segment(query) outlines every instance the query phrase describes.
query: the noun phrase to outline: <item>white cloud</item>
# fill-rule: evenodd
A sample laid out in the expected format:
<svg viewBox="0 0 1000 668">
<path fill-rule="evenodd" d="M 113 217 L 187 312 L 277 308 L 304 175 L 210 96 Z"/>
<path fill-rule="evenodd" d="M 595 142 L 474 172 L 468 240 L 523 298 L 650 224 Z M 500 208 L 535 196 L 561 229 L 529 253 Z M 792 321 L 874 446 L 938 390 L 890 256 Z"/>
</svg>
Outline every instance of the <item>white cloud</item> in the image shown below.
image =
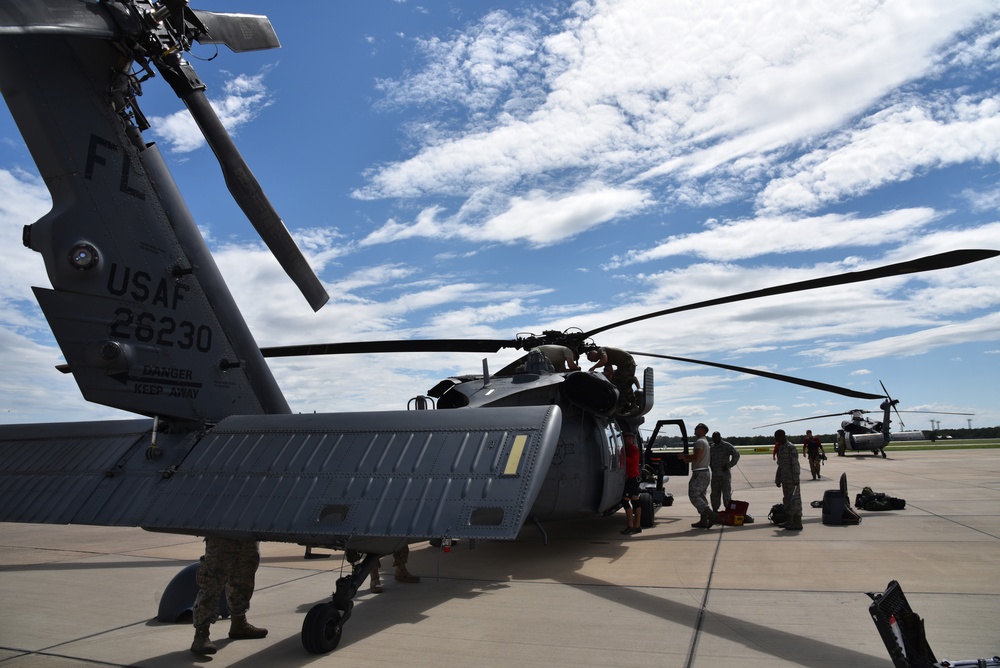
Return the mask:
<svg viewBox="0 0 1000 668">
<path fill-rule="evenodd" d="M 368 186 L 355 191 L 361 198 L 410 197 L 434 193 L 461 196 L 486 187 L 509 191 L 522 184 L 545 179 L 559 170 L 580 181 L 650 179 L 671 175 L 683 184 L 725 164 L 732 167 L 731 179 L 759 176 L 789 148 L 817 141 L 897 87 L 939 66 L 935 51 L 992 8 L 988 2 L 952 2 L 945 11 L 936 1 L 798 5 L 793 13 L 772 3 L 743 2 L 737 10 L 730 3 L 712 2 L 684 6 L 647 0 L 579 4 L 560 30 L 541 39 L 537 35 L 545 19 L 538 14 L 516 18 L 498 11 L 448 41 L 425 42 L 426 68 L 405 80 L 382 82 L 391 100 L 413 103 L 455 100 L 473 110 L 491 110 L 459 130 L 427 132 L 438 120 L 419 126 L 426 139 L 411 158 L 382 165 L 371 173 Z M 717 181 L 715 199 L 731 198 L 740 188 Z M 497 107 L 500 98 L 517 108 L 517 114 Z M 510 91 L 516 72 L 517 94 Z"/>
<path fill-rule="evenodd" d="M 359 242 L 363 246 L 421 237 L 440 239 L 459 238 L 475 242 L 493 242 L 510 243 L 523 241 L 535 246 L 543 246 L 566 240 L 601 224 L 632 213 L 646 206 L 648 194 L 640 190 L 611 188 L 598 184 L 588 184 L 576 192 L 563 196 L 553 196 L 537 190 L 511 199 L 506 209 L 493 215 L 480 225 L 467 224 L 460 221 L 472 215 L 467 210 L 452 218 L 438 219 L 443 212 L 439 206 L 422 210 L 413 225 L 409 225 L 392 220 Z"/>
<path fill-rule="evenodd" d="M 912 356 L 925 354 L 937 348 L 957 345 L 970 342 L 984 342 L 995 341 L 1000 330 L 1000 313 L 993 313 L 962 322 L 948 323 L 897 336 L 891 336 L 871 341 L 848 345 L 830 344 L 821 348 L 822 354 L 839 362 L 853 362 L 870 359 L 877 359 L 888 355 L 899 356 Z"/>
<path fill-rule="evenodd" d="M 268 70 L 266 70 L 254 76 L 240 75 L 233 77 L 224 84 L 222 98 L 208 100 L 224 126 L 230 134 L 235 134 L 239 128 L 253 120 L 262 110 L 272 103 L 264 82 Z M 165 117 L 155 116 L 150 117 L 153 133 L 163 139 L 169 146 L 172 153 L 188 153 L 202 147 L 206 143 L 202 133 L 189 111 L 185 109 Z"/>
<path fill-rule="evenodd" d="M 812 211 L 827 203 L 855 197 L 890 183 L 905 181 L 926 170 L 964 162 L 997 162 L 1000 158 L 1000 98 L 992 97 L 977 100 L 961 97 L 955 101 L 926 102 L 906 100 L 868 118 L 860 128 L 852 130 L 833 147 L 816 150 L 791 165 L 788 170 L 793 175 L 773 180 L 757 197 L 761 212 L 796 210 Z"/>
<path fill-rule="evenodd" d="M 417 45 L 427 61 L 427 68 L 406 79 L 380 79 L 376 87 L 386 95 L 384 105 L 393 106 L 412 104 L 461 105 L 474 115 L 493 110 L 500 104 L 505 112 L 517 114 L 530 101 L 524 99 L 540 89 L 542 70 L 540 64 L 541 32 L 535 22 L 540 16 L 515 16 L 504 10 L 495 10 L 486 15 L 469 31 L 455 36 L 449 41 L 434 37 L 428 39 L 416 38 Z"/>
<path fill-rule="evenodd" d="M 834 214 L 812 217 L 778 216 L 722 222 L 710 221 L 705 231 L 673 236 L 647 250 L 634 250 L 621 257 L 615 257 L 604 268 L 614 268 L 676 256 L 698 257 L 710 260 L 731 261 L 775 253 L 801 252 L 850 246 L 877 246 L 903 240 L 919 233 L 921 227 L 935 220 L 937 213 L 927 207 L 893 211 L 874 217 Z"/>
</svg>

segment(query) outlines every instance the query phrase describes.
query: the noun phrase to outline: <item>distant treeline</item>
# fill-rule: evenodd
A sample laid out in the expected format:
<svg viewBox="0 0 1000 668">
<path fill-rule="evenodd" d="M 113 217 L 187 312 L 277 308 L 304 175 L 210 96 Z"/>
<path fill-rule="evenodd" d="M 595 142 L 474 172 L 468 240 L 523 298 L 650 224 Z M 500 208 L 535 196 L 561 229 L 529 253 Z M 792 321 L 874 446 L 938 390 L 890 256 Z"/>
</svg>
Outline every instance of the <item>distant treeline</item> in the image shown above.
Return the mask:
<svg viewBox="0 0 1000 668">
<path fill-rule="evenodd" d="M 940 429 L 936 430 L 922 429 L 928 440 L 950 437 L 954 439 L 991 439 L 1000 438 L 1000 425 L 996 426 L 968 429 Z M 723 436 L 723 439 L 736 446 L 773 446 L 774 442 L 773 432 L 766 435 L 750 436 Z M 681 443 L 679 436 L 657 437 L 657 445 L 661 447 L 667 447 Z M 837 433 L 830 434 L 816 434 L 824 444 L 837 442 Z M 797 434 L 787 430 L 789 441 L 800 444 L 804 438 L 804 433 Z M 690 434 L 689 439 L 694 440 Z"/>
</svg>

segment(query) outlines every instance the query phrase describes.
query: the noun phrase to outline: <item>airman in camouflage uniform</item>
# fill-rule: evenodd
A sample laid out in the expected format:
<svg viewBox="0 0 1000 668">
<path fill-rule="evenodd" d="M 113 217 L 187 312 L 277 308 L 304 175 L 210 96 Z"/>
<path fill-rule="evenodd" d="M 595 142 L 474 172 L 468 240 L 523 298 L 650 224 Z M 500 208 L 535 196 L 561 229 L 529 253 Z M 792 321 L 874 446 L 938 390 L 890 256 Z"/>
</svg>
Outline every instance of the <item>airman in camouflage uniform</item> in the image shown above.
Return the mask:
<svg viewBox="0 0 1000 668">
<path fill-rule="evenodd" d="M 718 520 L 718 514 L 711 508 L 707 498 L 707 494 L 712 476 L 710 466 L 711 459 L 709 442 L 707 438 L 708 428 L 705 424 L 699 423 L 694 430 L 696 438 L 690 454 L 678 454 L 680 459 L 691 464 L 691 473 L 688 486 L 688 496 L 692 504 L 699 513 L 701 519 L 692 525 L 693 528 L 711 528 Z"/>
<path fill-rule="evenodd" d="M 787 441 L 784 430 L 779 429 L 775 432 L 776 446 L 777 469 L 775 479 L 776 486 L 781 487 L 783 492 L 783 502 L 788 520 L 784 527 L 788 530 L 802 530 L 802 510 L 800 490 L 800 474 L 799 453 L 795 445 Z"/>
<path fill-rule="evenodd" d="M 267 637 L 267 629 L 255 627 L 245 620 L 255 585 L 255 574 L 260 561 L 260 556 L 257 542 L 251 538 L 245 540 L 208 536 L 205 540 L 205 552 L 196 576 L 199 590 L 193 609 L 193 623 L 195 627 L 195 638 L 191 648 L 192 652 L 199 655 L 215 654 L 217 649 L 208 636 L 210 627 L 219 617 L 219 599 L 224 587 L 231 618 L 230 639 L 253 639 Z"/>
<path fill-rule="evenodd" d="M 737 464 L 741 456 L 734 446 L 727 441 L 722 440 L 720 432 L 716 431 L 712 435 L 710 458 L 711 478 L 711 491 L 710 498 L 712 511 L 717 511 L 721 503 L 724 510 L 728 510 L 732 497 L 732 477 L 731 468 Z"/>
</svg>

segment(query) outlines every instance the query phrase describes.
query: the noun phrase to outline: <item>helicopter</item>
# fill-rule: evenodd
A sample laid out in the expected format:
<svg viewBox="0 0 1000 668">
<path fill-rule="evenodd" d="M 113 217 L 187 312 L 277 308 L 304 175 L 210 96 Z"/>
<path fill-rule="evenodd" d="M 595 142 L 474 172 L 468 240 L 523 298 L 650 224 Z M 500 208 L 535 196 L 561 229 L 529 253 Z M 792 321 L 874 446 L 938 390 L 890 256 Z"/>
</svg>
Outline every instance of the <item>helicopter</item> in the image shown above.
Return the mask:
<svg viewBox="0 0 1000 668">
<path fill-rule="evenodd" d="M 337 583 L 330 601 L 312 606 L 302 625 L 302 645 L 313 654 L 335 650 L 353 609 L 353 598 L 379 558 L 418 541 L 513 540 L 525 525 L 606 514 L 618 509 L 625 481 L 621 447 L 653 408 L 653 370 L 644 370 L 642 391 L 625 407 L 620 389 L 601 373 L 551 370 L 538 346 L 563 345 L 579 353 L 599 347 L 595 336 L 638 320 L 739 301 L 951 267 L 995 257 L 1000 250 L 956 250 L 872 269 L 793 283 L 658 311 L 589 330 L 549 331 L 507 339 L 451 339 L 353 342 L 260 349 L 240 311 L 156 144 L 142 138 L 150 124 L 137 103 L 145 83 L 161 77 L 185 104 L 218 160 L 228 188 L 255 229 L 314 311 L 329 298 L 205 96 L 206 87 L 184 55 L 196 43 L 222 45 L 237 53 L 280 46 L 267 17 L 193 10 L 185 0 L 54 0 L 44 3 L 0 3 L 0 89 L 52 197 L 52 210 L 23 229 L 24 246 L 41 254 L 52 288 L 34 287 L 34 294 L 51 328 L 84 399 L 143 416 L 130 420 L 0 426 L 0 521 L 140 527 L 150 531 L 283 542 L 365 554 Z M 265 359 L 289 355 L 427 351 L 490 353 L 505 348 L 523 351 L 522 357 L 501 369 L 448 378 L 412 402 L 411 410 L 308 414 L 293 414 Z M 633 350 L 632 355 L 684 361 L 788 382 L 861 400 L 880 396 L 765 371 Z M 175 578 L 163 597 L 194 597 L 183 580 Z"/>
<path fill-rule="evenodd" d="M 851 418 L 841 422 L 836 449 L 839 456 L 844 456 L 848 449 L 856 452 L 871 451 L 873 455 L 880 455 L 886 459 L 885 447 L 892 441 L 908 441 L 925 440 L 926 436 L 922 430 L 906 430 L 900 413 L 922 413 L 956 415 L 975 415 L 971 413 L 932 411 L 901 411 L 896 408 L 900 400 L 891 398 L 884 384 L 879 381 L 885 394 L 884 399 L 879 406 L 879 411 L 859 409 L 838 413 L 819 415 L 760 426 L 754 429 L 809 420 L 847 415 Z M 895 432 L 890 431 L 891 411 L 895 411 L 903 429 Z M 883 414 L 881 421 L 874 421 L 865 415 L 879 412 Z"/>
</svg>

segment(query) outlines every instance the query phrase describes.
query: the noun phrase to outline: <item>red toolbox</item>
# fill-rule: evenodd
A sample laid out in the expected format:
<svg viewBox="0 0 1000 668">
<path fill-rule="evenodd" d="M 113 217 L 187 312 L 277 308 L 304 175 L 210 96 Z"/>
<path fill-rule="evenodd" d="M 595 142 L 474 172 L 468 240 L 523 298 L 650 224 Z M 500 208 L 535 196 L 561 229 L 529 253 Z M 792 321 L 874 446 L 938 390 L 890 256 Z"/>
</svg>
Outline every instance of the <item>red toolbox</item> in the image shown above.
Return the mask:
<svg viewBox="0 0 1000 668">
<path fill-rule="evenodd" d="M 731 500 L 727 509 L 719 512 L 719 523 L 731 526 L 739 526 L 743 525 L 748 511 L 749 503 L 744 501 Z"/>
</svg>

